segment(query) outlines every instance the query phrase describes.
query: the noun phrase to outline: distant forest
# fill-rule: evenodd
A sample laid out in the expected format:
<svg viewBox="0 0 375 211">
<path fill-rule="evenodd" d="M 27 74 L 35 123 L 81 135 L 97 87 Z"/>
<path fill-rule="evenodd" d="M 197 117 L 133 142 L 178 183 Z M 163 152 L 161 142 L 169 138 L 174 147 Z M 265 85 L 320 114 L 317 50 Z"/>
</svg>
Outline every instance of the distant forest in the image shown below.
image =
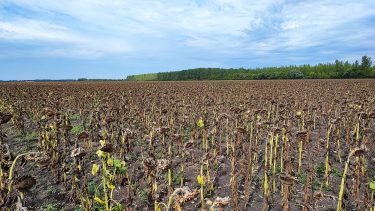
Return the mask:
<svg viewBox="0 0 375 211">
<path fill-rule="evenodd" d="M 337 60 L 333 63 L 320 64 L 314 65 L 308 65 L 308 64 L 296 66 L 296 65 L 276 67 L 268 67 L 252 69 L 239 68 L 237 69 L 229 68 L 231 69 L 217 68 L 202 68 L 190 69 L 179 71 L 154 73 L 128 76 L 126 80 L 141 81 L 171 81 L 194 80 L 251 80 L 274 79 L 323 79 L 346 78 L 375 78 L 375 66 L 372 66 L 372 62 L 371 58 L 367 56 L 363 56 L 360 63 L 357 59 L 354 63 L 350 63 L 347 61 L 341 61 Z"/>
</svg>

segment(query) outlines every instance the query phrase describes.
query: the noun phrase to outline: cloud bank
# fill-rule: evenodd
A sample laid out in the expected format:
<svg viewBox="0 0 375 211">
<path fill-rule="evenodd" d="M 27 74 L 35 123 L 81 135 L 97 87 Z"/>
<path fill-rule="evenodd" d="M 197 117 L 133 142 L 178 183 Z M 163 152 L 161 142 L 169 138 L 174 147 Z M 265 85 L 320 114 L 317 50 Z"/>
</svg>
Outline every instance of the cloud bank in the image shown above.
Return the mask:
<svg viewBox="0 0 375 211">
<path fill-rule="evenodd" d="M 252 1 L 248 0 L 150 0 L 139 1 L 133 0 L 111 0 L 107 1 L 91 0 L 69 1 L 56 0 L 52 1 L 32 0 L 0 0 L 0 71 L 8 70 L 14 73 L 4 77 L 39 77 L 61 78 L 65 73 L 66 78 L 79 76 L 86 77 L 120 78 L 130 74 L 174 70 L 197 67 L 253 67 L 294 64 L 326 62 L 336 59 L 357 59 L 362 55 L 375 56 L 375 1 L 319 0 L 315 1 L 279 0 Z"/>
</svg>

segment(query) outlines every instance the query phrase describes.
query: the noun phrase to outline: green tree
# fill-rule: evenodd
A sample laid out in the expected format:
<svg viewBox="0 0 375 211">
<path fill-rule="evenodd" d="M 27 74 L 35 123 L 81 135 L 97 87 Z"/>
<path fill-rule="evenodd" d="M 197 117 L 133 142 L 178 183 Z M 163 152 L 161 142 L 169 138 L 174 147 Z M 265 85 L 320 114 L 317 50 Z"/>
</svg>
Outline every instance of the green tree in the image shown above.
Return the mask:
<svg viewBox="0 0 375 211">
<path fill-rule="evenodd" d="M 371 70 L 372 61 L 370 57 L 366 56 L 363 56 L 362 59 L 361 66 L 360 66 L 363 71 L 368 72 L 370 70 Z"/>
</svg>

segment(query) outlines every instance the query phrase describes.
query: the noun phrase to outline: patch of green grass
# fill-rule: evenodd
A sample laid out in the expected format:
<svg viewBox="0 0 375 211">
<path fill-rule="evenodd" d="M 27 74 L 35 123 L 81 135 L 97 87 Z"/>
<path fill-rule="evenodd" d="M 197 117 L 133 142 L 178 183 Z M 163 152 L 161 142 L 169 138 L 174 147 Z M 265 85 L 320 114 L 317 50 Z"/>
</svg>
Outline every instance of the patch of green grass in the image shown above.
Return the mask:
<svg viewBox="0 0 375 211">
<path fill-rule="evenodd" d="M 139 194 L 138 194 L 141 200 L 141 201 L 146 202 L 148 201 L 148 193 L 147 189 L 144 189 L 140 191 Z"/>
<path fill-rule="evenodd" d="M 79 118 L 81 118 L 79 114 L 75 114 L 73 115 L 72 115 L 69 117 L 70 121 L 77 121 L 81 119 Z"/>
<path fill-rule="evenodd" d="M 318 181 L 315 181 L 313 185 L 314 189 L 315 190 L 319 190 L 321 185 L 322 184 Z"/>
<path fill-rule="evenodd" d="M 39 134 L 35 131 L 33 131 L 30 133 L 25 134 L 25 140 L 28 141 L 32 140 L 37 139 L 38 135 Z"/>
<path fill-rule="evenodd" d="M 84 211 L 84 210 L 80 204 L 79 206 L 74 208 L 74 211 Z"/>
<path fill-rule="evenodd" d="M 217 172 L 218 172 L 220 168 L 220 164 L 218 163 L 214 163 L 213 168 L 214 171 Z"/>
<path fill-rule="evenodd" d="M 148 142 L 142 139 L 138 139 L 140 140 L 137 140 L 133 143 L 135 143 L 135 146 L 144 147 L 146 147 L 148 144 Z"/>
<path fill-rule="evenodd" d="M 119 203 L 120 204 L 116 204 L 112 209 L 112 211 L 123 211 L 124 210 L 123 206 Z"/>
<path fill-rule="evenodd" d="M 136 161 L 138 158 L 137 154 L 133 152 L 129 152 L 128 155 L 129 162 L 130 161 Z"/>
<path fill-rule="evenodd" d="M 277 173 L 281 173 L 281 166 L 282 165 L 278 164 L 276 166 L 276 171 Z"/>
<path fill-rule="evenodd" d="M 260 176 L 256 176 L 254 179 L 257 184 L 259 184 L 261 180 Z"/>
<path fill-rule="evenodd" d="M 47 192 L 50 196 L 51 195 L 56 193 L 56 189 L 51 185 L 50 184 L 47 188 Z"/>
<path fill-rule="evenodd" d="M 307 178 L 306 174 L 299 174 L 298 177 L 299 182 L 303 184 L 307 183 L 306 182 L 306 178 Z"/>
<path fill-rule="evenodd" d="M 71 132 L 75 135 L 77 135 L 81 133 L 81 131 L 82 133 L 84 129 L 83 125 L 78 125 L 74 126 L 71 130 Z"/>
<path fill-rule="evenodd" d="M 181 179 L 183 176 L 183 172 L 181 171 L 177 171 L 177 172 L 172 174 L 172 184 L 176 186 L 180 184 L 181 183 Z"/>
<path fill-rule="evenodd" d="M 148 74 L 132 75 L 127 77 L 127 80 L 140 81 L 150 81 L 157 80 L 157 74 L 155 73 L 150 73 Z"/>
<path fill-rule="evenodd" d="M 323 162 L 320 162 L 318 165 L 317 169 L 317 173 L 319 174 L 323 174 L 325 171 L 325 166 Z"/>
<path fill-rule="evenodd" d="M 334 188 L 330 185 L 329 184 L 326 188 L 325 184 L 322 188 L 324 191 L 332 191 L 333 189 Z"/>
<path fill-rule="evenodd" d="M 88 188 L 87 186 L 88 192 L 90 195 L 95 195 L 96 189 L 97 186 L 95 182 L 92 181 L 88 183 Z"/>
<path fill-rule="evenodd" d="M 332 172 L 331 173 L 333 177 L 341 177 L 342 175 L 342 173 L 336 169 L 332 169 Z"/>
<path fill-rule="evenodd" d="M 44 205 L 42 208 L 43 211 L 57 211 L 58 209 L 57 210 L 56 205 L 52 204 L 46 204 L 48 205 Z"/>
</svg>

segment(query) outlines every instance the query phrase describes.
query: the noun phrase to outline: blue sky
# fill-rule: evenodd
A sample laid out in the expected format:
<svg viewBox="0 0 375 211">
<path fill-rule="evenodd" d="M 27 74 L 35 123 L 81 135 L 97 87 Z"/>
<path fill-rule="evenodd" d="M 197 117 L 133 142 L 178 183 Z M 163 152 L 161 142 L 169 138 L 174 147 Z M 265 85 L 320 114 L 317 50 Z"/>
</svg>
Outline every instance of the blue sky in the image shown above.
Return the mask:
<svg viewBox="0 0 375 211">
<path fill-rule="evenodd" d="M 89 78 L 124 78 L 128 75 L 153 72 L 178 70 L 199 67 L 242 67 L 246 68 L 281 65 L 329 62 L 339 59 L 353 61 L 365 54 L 375 59 L 375 1 L 371 0 L 348 1 L 344 0 L 319 0 L 311 1 L 289 0 L 152 0 L 81 0 L 77 1 L 57 0 L 0 0 L 0 80 L 46 79 Z"/>
</svg>

